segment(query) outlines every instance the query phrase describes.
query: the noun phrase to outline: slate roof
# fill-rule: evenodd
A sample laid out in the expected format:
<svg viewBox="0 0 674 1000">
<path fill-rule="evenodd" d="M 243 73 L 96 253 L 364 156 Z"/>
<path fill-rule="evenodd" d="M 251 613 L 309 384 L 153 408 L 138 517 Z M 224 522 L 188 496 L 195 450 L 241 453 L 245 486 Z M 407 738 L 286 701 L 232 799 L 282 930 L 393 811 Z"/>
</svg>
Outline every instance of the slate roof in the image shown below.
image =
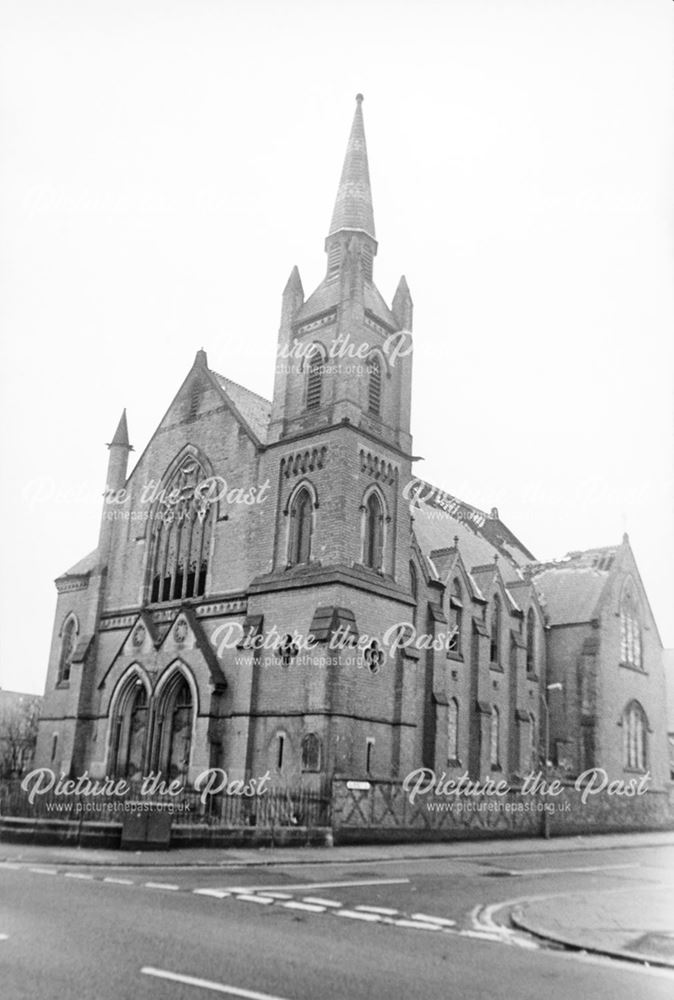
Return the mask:
<svg viewBox="0 0 674 1000">
<path fill-rule="evenodd" d="M 609 575 L 608 570 L 600 570 L 590 566 L 560 563 L 552 566 L 548 565 L 538 572 L 534 571 L 533 581 L 551 625 L 587 622 L 594 618 L 599 600 Z"/>
<path fill-rule="evenodd" d="M 414 519 L 414 530 L 421 549 L 426 557 L 431 561 L 431 552 L 454 546 L 454 537 L 458 537 L 458 547 L 465 565 L 470 573 L 476 567 L 493 564 L 495 555 L 499 556 L 498 567 L 505 582 L 522 579 L 522 568 L 531 561 L 530 554 L 515 538 L 509 530 L 499 521 L 497 526 L 491 524 L 488 516 L 461 502 L 460 510 L 472 509 L 476 514 L 475 519 L 466 519 L 429 504 L 414 501 L 412 511 Z M 485 521 L 481 526 L 479 520 Z"/>
<path fill-rule="evenodd" d="M 84 575 L 96 568 L 98 561 L 98 550 L 95 549 L 65 572 L 61 574 L 61 578 L 69 576 Z"/>
<path fill-rule="evenodd" d="M 271 402 L 255 393 L 217 373 L 213 371 L 211 372 L 243 418 L 248 424 L 254 433 L 262 443 L 266 443 L 268 427 L 271 414 Z"/>
</svg>

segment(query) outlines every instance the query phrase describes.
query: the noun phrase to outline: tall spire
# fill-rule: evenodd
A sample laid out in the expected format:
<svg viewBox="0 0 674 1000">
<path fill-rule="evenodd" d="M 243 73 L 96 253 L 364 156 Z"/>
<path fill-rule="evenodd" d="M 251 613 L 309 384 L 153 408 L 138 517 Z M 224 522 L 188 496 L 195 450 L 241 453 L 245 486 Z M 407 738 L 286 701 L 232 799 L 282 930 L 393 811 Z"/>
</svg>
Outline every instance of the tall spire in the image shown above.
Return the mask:
<svg viewBox="0 0 674 1000">
<path fill-rule="evenodd" d="M 127 424 L 126 409 L 124 409 L 113 438 L 111 442 L 107 447 L 120 446 L 128 449 L 129 450 L 133 450 L 129 443 L 128 429 Z"/>
<path fill-rule="evenodd" d="M 375 241 L 375 229 L 362 108 L 363 95 L 359 93 L 356 97 L 357 105 L 351 129 L 329 232 L 329 236 L 339 231 L 347 230 L 364 232 Z"/>
</svg>

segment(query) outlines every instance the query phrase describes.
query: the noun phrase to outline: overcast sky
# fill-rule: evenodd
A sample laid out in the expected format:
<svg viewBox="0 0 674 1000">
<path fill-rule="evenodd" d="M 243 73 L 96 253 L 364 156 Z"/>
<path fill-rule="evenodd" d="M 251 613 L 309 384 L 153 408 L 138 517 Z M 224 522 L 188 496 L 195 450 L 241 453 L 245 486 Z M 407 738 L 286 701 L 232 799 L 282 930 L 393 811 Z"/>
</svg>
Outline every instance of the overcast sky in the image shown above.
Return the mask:
<svg viewBox="0 0 674 1000">
<path fill-rule="evenodd" d="M 140 454 L 202 345 L 212 368 L 264 395 L 271 396 L 282 287 L 297 263 L 307 294 L 322 279 L 323 250 L 357 91 L 362 91 L 379 247 L 374 279 L 389 302 L 400 274 L 406 274 L 415 304 L 413 431 L 419 474 L 482 509 L 498 506 L 502 518 L 540 559 L 560 557 L 570 550 L 618 543 L 627 529 L 665 645 L 674 646 L 674 531 L 672 337 L 673 5 L 669 0 L 329 0 L 249 0 L 3 1 L 0 5 L 0 315 L 2 327 L 2 525 L 0 686 L 31 692 L 43 691 L 56 596 L 52 580 L 96 546 L 109 440 L 126 405 L 132 442 Z"/>
</svg>

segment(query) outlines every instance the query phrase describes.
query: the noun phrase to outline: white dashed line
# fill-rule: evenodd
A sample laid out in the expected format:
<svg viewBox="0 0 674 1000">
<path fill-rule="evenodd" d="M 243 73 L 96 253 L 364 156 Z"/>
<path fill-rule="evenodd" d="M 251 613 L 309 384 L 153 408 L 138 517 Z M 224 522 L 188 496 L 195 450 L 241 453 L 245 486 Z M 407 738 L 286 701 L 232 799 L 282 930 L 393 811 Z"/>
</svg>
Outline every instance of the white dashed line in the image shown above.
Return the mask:
<svg viewBox="0 0 674 1000">
<path fill-rule="evenodd" d="M 325 912 L 325 908 L 324 906 L 301 902 L 293 901 L 281 903 L 283 907 L 291 909 L 318 913 L 319 912 Z"/>
<path fill-rule="evenodd" d="M 212 981 L 162 970 L 151 967 L 143 967 L 140 971 L 144 974 L 212 991 L 242 998 L 246 1000 L 285 1000 L 282 997 L 222 984 Z"/>
<path fill-rule="evenodd" d="M 144 887 L 149 888 L 162 890 L 175 891 L 179 890 L 179 886 L 174 884 L 162 883 L 149 881 L 144 883 Z"/>
<path fill-rule="evenodd" d="M 344 905 L 342 903 L 317 897 L 303 897 L 303 901 L 307 903 L 317 905 L 326 908 L 334 907 L 335 908 L 340 908 Z"/>
<path fill-rule="evenodd" d="M 20 870 L 23 866 L 19 864 L 8 862 L 0 862 L 0 867 L 12 870 Z"/>
<path fill-rule="evenodd" d="M 91 874 L 71 872 L 66 872 L 65 877 L 73 879 L 86 880 L 93 880 L 94 876 Z"/>
<path fill-rule="evenodd" d="M 292 895 L 290 893 L 271 891 L 267 891 L 265 894 L 275 899 L 280 900 L 287 900 L 292 899 Z"/>
<path fill-rule="evenodd" d="M 414 929 L 418 929 L 439 931 L 441 928 L 439 924 L 420 921 L 416 921 L 411 919 L 403 919 L 395 921 L 396 926 Z"/>
<path fill-rule="evenodd" d="M 242 894 L 235 897 L 237 900 L 251 902 L 266 905 L 276 902 L 273 898 L 267 896 L 255 895 Z"/>
<path fill-rule="evenodd" d="M 57 870 L 42 868 L 32 867 L 28 870 L 33 873 L 51 875 L 57 875 Z"/>
<path fill-rule="evenodd" d="M 456 921 L 449 919 L 427 915 L 428 914 L 417 913 L 412 914 L 412 919 L 417 921 L 435 923 L 441 926 L 451 927 L 456 925 Z"/>
<path fill-rule="evenodd" d="M 226 891 L 217 889 L 203 888 L 192 890 L 194 894 L 209 896 L 220 899 L 227 897 L 231 894 Z"/>
<path fill-rule="evenodd" d="M 287 891 L 296 890 L 303 891 L 326 888 L 369 886 L 380 886 L 398 884 L 409 884 L 410 878 L 401 878 L 399 879 L 376 879 L 332 882 L 314 883 L 304 883 L 289 885 L 282 885 L 282 889 Z M 251 886 L 227 886 L 228 891 L 235 893 L 250 893 L 269 890 L 275 890 L 279 887 L 277 883 L 273 885 Z"/>
<path fill-rule="evenodd" d="M 355 911 L 354 910 L 342 909 L 343 910 L 333 911 L 338 916 L 372 922 L 380 922 L 383 918 L 378 914 Z"/>
<path fill-rule="evenodd" d="M 399 911 L 395 909 L 373 906 L 359 905 L 354 908 L 358 911 L 368 912 L 388 916 L 395 916 Z"/>
<path fill-rule="evenodd" d="M 467 937 L 493 941 L 501 941 L 501 936 L 495 933 L 486 931 L 482 932 L 480 931 L 462 930 L 458 931 L 459 935 Z"/>
<path fill-rule="evenodd" d="M 2 933 L 0 933 L 0 941 L 8 940 L 9 935 Z"/>
<path fill-rule="evenodd" d="M 129 879 L 122 878 L 108 877 L 104 877 L 103 880 L 104 882 L 112 884 L 125 885 L 132 885 L 134 884 L 133 880 Z"/>
</svg>

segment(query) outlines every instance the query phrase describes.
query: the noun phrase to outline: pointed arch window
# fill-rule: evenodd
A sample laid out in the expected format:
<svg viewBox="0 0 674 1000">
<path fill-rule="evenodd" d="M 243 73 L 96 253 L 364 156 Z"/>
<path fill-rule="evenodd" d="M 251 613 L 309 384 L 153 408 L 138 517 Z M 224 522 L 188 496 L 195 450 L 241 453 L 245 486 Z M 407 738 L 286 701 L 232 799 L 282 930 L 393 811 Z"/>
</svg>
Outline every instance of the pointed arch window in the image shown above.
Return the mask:
<svg viewBox="0 0 674 1000">
<path fill-rule="evenodd" d="M 526 669 L 528 674 L 536 674 L 536 647 L 535 624 L 535 617 L 532 609 L 530 608 L 527 615 L 526 636 Z"/>
<path fill-rule="evenodd" d="M 498 664 L 500 659 L 501 610 L 501 601 L 498 594 L 494 594 L 492 604 L 490 640 L 490 661 L 494 664 Z"/>
<path fill-rule="evenodd" d="M 147 691 L 142 681 L 136 676 L 127 683 L 119 698 L 113 720 L 112 772 L 116 777 L 131 780 L 143 776 L 148 722 L 148 700 Z"/>
<path fill-rule="evenodd" d="M 365 566 L 377 570 L 382 569 L 383 555 L 384 527 L 384 509 L 380 498 L 377 492 L 373 490 L 369 495 L 364 506 L 364 528 L 363 551 L 363 562 Z"/>
<path fill-rule="evenodd" d="M 186 780 L 190 759 L 194 708 L 191 690 L 187 680 L 182 671 L 177 671 L 162 693 L 157 709 L 153 769 L 160 772 L 164 780 Z"/>
<path fill-rule="evenodd" d="M 290 519 L 288 565 L 297 565 L 310 562 L 311 557 L 313 529 L 313 511 L 314 505 L 313 498 L 309 489 L 303 486 L 298 491 L 291 502 L 290 511 Z"/>
<path fill-rule="evenodd" d="M 620 609 L 621 635 L 621 663 L 642 669 L 642 653 L 641 630 L 638 610 L 633 596 L 628 592 L 623 596 Z"/>
<path fill-rule="evenodd" d="M 322 354 L 319 348 L 315 347 L 309 354 L 307 358 L 307 376 L 306 399 L 306 409 L 311 410 L 320 408 L 322 400 L 323 379 L 324 371 L 324 362 Z"/>
<path fill-rule="evenodd" d="M 462 650 L 462 634 L 463 612 L 462 590 L 460 582 L 456 577 L 452 582 L 451 591 L 449 601 L 449 616 L 450 628 L 452 633 L 449 640 L 449 651 L 454 653 L 460 655 Z"/>
<path fill-rule="evenodd" d="M 74 655 L 77 635 L 77 623 L 74 617 L 70 617 L 67 621 L 63 629 L 61 640 L 61 645 L 56 683 L 63 686 L 69 682 L 73 655 Z"/>
<path fill-rule="evenodd" d="M 379 417 L 381 411 L 382 389 L 382 374 L 381 361 L 377 355 L 373 354 L 368 360 L 368 412 Z"/>
<path fill-rule="evenodd" d="M 499 768 L 500 720 L 500 715 L 497 707 L 493 705 L 490 723 L 490 765 L 492 769 Z"/>
<path fill-rule="evenodd" d="M 205 592 L 215 501 L 219 487 L 214 477 L 209 477 L 199 459 L 190 455 L 182 461 L 174 473 L 163 483 L 159 501 L 153 513 L 152 541 L 150 559 L 150 601 L 156 603 L 202 596 Z"/>
<path fill-rule="evenodd" d="M 647 732 L 648 726 L 645 713 L 638 701 L 632 701 L 625 709 L 622 719 L 623 732 L 624 764 L 625 768 L 632 770 L 645 770 L 647 765 Z"/>
<path fill-rule="evenodd" d="M 447 729 L 447 755 L 449 763 L 458 762 L 459 735 L 459 707 L 456 699 L 450 699 L 448 706 Z"/>
<path fill-rule="evenodd" d="M 414 604 L 412 611 L 412 623 L 416 628 L 418 608 L 418 576 L 414 563 L 410 562 L 409 570 L 410 572 L 410 588 L 412 597 Z"/>
</svg>

